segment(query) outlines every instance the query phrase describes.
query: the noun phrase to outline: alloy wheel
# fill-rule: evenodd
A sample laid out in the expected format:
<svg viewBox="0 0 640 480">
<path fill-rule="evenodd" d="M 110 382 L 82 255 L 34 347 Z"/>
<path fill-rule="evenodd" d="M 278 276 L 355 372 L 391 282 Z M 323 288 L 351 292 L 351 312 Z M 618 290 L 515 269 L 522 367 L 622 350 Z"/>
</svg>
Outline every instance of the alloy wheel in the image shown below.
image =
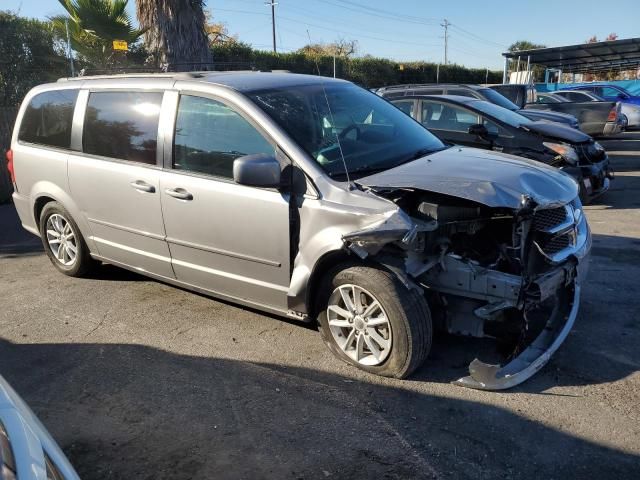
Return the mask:
<svg viewBox="0 0 640 480">
<path fill-rule="evenodd" d="M 76 262 L 78 249 L 76 236 L 68 220 L 61 215 L 56 213 L 51 215 L 47 220 L 46 225 L 46 236 L 49 247 L 54 256 L 57 261 L 66 267 L 72 266 Z"/>
<path fill-rule="evenodd" d="M 392 332 L 390 323 L 386 313 L 377 299 L 368 291 L 356 285 L 346 284 L 336 288 L 330 296 L 327 309 L 327 317 L 329 328 L 338 347 L 353 360 L 363 365 L 374 366 L 382 364 L 390 354 L 392 346 Z"/>
</svg>

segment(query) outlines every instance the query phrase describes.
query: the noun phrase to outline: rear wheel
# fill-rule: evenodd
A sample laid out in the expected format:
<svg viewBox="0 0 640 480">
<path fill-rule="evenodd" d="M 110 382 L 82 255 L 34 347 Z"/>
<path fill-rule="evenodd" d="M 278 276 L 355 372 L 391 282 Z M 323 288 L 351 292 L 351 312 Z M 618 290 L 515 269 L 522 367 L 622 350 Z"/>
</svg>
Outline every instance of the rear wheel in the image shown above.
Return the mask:
<svg viewBox="0 0 640 480">
<path fill-rule="evenodd" d="M 333 353 L 346 362 L 368 372 L 390 377 L 405 378 L 423 363 L 431 348 L 432 328 L 431 317 L 426 301 L 420 293 L 406 288 L 393 273 L 374 267 L 355 265 L 346 265 L 331 272 L 324 280 L 318 299 L 318 321 L 323 339 Z"/>
<path fill-rule="evenodd" d="M 54 266 L 63 273 L 70 276 L 82 276 L 88 272 L 95 262 L 90 256 L 89 251 L 77 225 L 67 211 L 57 201 L 46 204 L 41 213 L 39 226 L 44 249 Z"/>
</svg>

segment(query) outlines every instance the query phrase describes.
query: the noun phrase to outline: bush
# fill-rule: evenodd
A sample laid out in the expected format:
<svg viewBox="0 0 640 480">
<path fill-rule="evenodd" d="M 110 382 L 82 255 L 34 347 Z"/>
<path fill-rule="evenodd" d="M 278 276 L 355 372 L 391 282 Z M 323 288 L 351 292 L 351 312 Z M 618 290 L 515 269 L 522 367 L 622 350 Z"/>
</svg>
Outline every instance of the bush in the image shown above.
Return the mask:
<svg viewBox="0 0 640 480">
<path fill-rule="evenodd" d="M 387 85 L 407 83 L 435 83 L 438 77 L 440 82 L 463 83 L 501 83 L 502 71 L 487 71 L 483 69 L 471 69 L 457 65 L 441 65 L 438 72 L 438 64 L 423 62 L 411 62 L 401 63 L 386 59 L 370 57 L 350 58 L 338 57 L 335 64 L 336 76 L 352 81 L 366 88 L 374 88 Z M 331 56 L 315 56 L 299 52 L 287 53 L 277 53 L 252 49 L 250 45 L 240 42 L 228 42 L 212 46 L 213 57 L 217 69 L 289 70 L 296 73 L 315 74 L 319 73 L 325 76 L 333 76 L 334 60 Z"/>
</svg>

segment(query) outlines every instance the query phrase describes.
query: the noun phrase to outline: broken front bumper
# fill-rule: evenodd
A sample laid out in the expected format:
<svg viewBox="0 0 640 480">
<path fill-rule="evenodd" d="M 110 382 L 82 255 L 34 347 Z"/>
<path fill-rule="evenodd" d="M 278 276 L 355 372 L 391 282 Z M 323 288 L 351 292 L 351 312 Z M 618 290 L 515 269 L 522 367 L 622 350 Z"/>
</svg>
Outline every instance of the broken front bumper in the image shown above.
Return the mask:
<svg viewBox="0 0 640 480">
<path fill-rule="evenodd" d="M 582 175 L 582 185 L 586 200 L 589 202 L 600 196 L 610 189 L 610 182 L 614 177 L 614 172 L 611 166 L 608 158 L 600 162 L 580 167 Z"/>
<path fill-rule="evenodd" d="M 457 385 L 484 390 L 502 390 L 511 388 L 527 380 L 542 368 L 564 341 L 573 327 L 579 310 L 581 286 L 586 277 L 592 240 L 588 226 L 585 220 L 579 224 L 584 230 L 584 239 L 571 256 L 576 265 L 573 269 L 564 264 L 548 274 L 538 283 L 542 296 L 548 296 L 550 287 L 557 286 L 553 294 L 558 296 L 557 304 L 544 328 L 531 344 L 504 366 L 488 364 L 476 359 L 469 365 L 469 375 L 452 382 Z M 563 280 L 570 280 L 567 285 Z"/>
</svg>

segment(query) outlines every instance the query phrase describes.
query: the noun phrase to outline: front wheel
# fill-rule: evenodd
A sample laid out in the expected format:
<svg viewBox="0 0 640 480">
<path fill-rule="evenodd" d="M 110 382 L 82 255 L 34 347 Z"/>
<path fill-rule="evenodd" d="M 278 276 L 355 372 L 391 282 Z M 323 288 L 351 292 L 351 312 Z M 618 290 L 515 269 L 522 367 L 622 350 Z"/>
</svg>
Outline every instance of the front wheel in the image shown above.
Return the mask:
<svg viewBox="0 0 640 480">
<path fill-rule="evenodd" d="M 432 336 L 432 322 L 426 301 L 420 293 L 409 289 L 392 273 L 379 268 L 357 265 L 346 265 L 333 271 L 324 279 L 318 299 L 318 320 L 322 338 L 333 353 L 346 362 L 368 372 L 388 377 L 405 378 L 422 364 L 430 351 Z"/>
</svg>

